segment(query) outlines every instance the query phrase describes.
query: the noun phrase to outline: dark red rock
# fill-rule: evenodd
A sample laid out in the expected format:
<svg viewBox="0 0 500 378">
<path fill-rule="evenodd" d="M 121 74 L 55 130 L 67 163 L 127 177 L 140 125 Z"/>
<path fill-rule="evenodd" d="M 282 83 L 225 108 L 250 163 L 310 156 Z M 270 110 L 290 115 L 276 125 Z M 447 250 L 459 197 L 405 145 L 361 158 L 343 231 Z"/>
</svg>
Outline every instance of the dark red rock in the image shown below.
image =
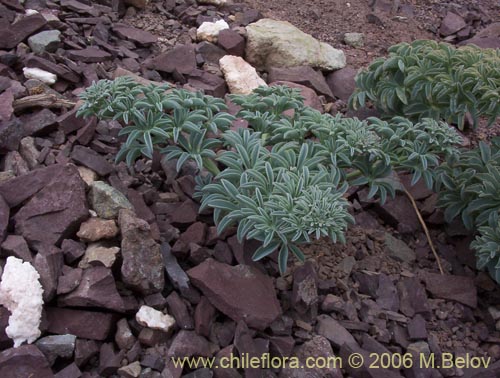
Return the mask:
<svg viewBox="0 0 500 378">
<path fill-rule="evenodd" d="M 195 69 L 197 70 L 190 71 L 189 75 L 188 84 L 192 87 L 204 92 L 207 96 L 208 95 L 216 97 L 223 98 L 227 92 L 227 86 L 225 80 L 221 77 L 217 75 L 204 71 Z"/>
<path fill-rule="evenodd" d="M 238 56 L 243 56 L 245 49 L 245 39 L 240 34 L 233 30 L 230 29 L 220 30 L 218 37 L 218 45 L 226 51 L 229 55 Z"/>
<path fill-rule="evenodd" d="M 10 209 L 7 203 L 1 195 L 0 196 L 0 243 L 3 242 L 7 234 L 7 230 L 9 223 Z"/>
<path fill-rule="evenodd" d="M 23 136 L 23 132 L 22 123 L 19 118 L 13 118 L 9 120 L 2 120 L 0 115 L 0 153 L 5 153 L 9 151 L 15 151 L 18 149 L 19 143 Z"/>
<path fill-rule="evenodd" d="M 244 320 L 249 326 L 261 330 L 267 328 L 281 313 L 280 305 L 277 299 L 272 280 L 252 267 L 240 265 L 234 267 L 220 263 L 210 258 L 201 264 L 191 269 L 187 273 L 194 285 L 200 289 L 209 300 L 217 309 L 236 321 Z M 246 298 L 243 302 L 240 298 Z"/>
<path fill-rule="evenodd" d="M 88 363 L 90 359 L 99 353 L 99 345 L 96 341 L 92 340 L 77 339 L 75 343 L 75 350 L 74 354 L 75 360 L 76 365 L 81 368 Z"/>
<path fill-rule="evenodd" d="M 349 98 L 355 89 L 355 77 L 357 73 L 357 70 L 349 67 L 346 67 L 339 70 L 334 71 L 328 74 L 326 78 L 326 81 L 333 95 L 337 98 L 345 102 L 347 102 Z"/>
<path fill-rule="evenodd" d="M 85 185 L 74 165 L 66 165 L 54 176 L 52 181 L 41 190 L 22 207 L 14 217 L 16 225 L 16 233 L 23 235 L 29 244 L 36 249 L 44 244 L 49 245 L 57 244 L 76 233 L 81 223 L 89 216 L 85 190 Z"/>
<path fill-rule="evenodd" d="M 83 256 L 85 252 L 85 244 L 69 239 L 64 239 L 61 245 L 61 250 L 63 251 L 65 262 L 70 265 Z"/>
<path fill-rule="evenodd" d="M 188 308 L 186 304 L 177 293 L 178 292 L 173 291 L 167 298 L 168 309 L 169 309 L 168 313 L 172 315 L 175 318 L 177 326 L 181 329 L 189 330 L 194 328 L 193 319 L 189 313 Z"/>
<path fill-rule="evenodd" d="M 296 67 L 271 67 L 268 71 L 268 81 L 269 83 L 277 81 L 287 81 L 303 85 L 314 90 L 319 94 L 324 95 L 329 100 L 333 100 L 333 94 L 326 82 L 324 77 L 321 72 L 317 72 L 311 66 L 298 66 Z"/>
<path fill-rule="evenodd" d="M 123 282 L 130 288 L 146 295 L 161 291 L 164 287 L 164 268 L 162 256 L 159 246 L 152 237 L 150 227 L 147 222 L 136 217 L 133 211 L 126 209 L 122 209 L 119 213 L 119 223 L 122 236 L 121 247 L 121 253 L 123 260 L 121 271 Z"/>
<path fill-rule="evenodd" d="M 15 23 L 7 27 L 0 27 L 0 49 L 10 49 L 14 48 L 21 42 L 40 29 L 45 26 L 47 22 L 44 17 L 40 14 L 34 14 L 29 16 L 25 16 Z"/>
<path fill-rule="evenodd" d="M 152 34 L 146 31 L 139 29 L 123 24 L 113 24 L 112 30 L 121 38 L 126 39 L 144 46 L 150 45 L 157 42 L 158 38 Z"/>
<path fill-rule="evenodd" d="M 58 373 L 54 375 L 54 378 L 78 378 L 82 376 L 82 373 L 78 367 L 75 363 L 72 363 L 66 367 L 58 372 Z"/>
<path fill-rule="evenodd" d="M 111 270 L 101 266 L 84 269 L 82 277 L 79 285 L 75 290 L 68 294 L 58 297 L 58 304 L 61 306 L 88 307 L 98 307 L 120 312 L 123 311 L 124 305 L 123 300 L 118 293 L 115 282 Z"/>
<path fill-rule="evenodd" d="M 22 346 L 5 350 L 0 353 L 0 377 L 5 378 L 36 377 L 37 378 L 53 378 L 54 376 L 51 370 L 48 362 L 43 353 L 34 345 L 22 345 Z"/>
<path fill-rule="evenodd" d="M 47 323 L 47 331 L 51 333 L 63 335 L 66 334 L 72 334 L 78 337 L 88 339 L 101 341 L 106 339 L 110 333 L 115 323 L 115 317 L 111 314 L 99 312 L 78 310 L 52 307 L 46 307 Z"/>
<path fill-rule="evenodd" d="M 203 62 L 212 64 L 218 66 L 219 61 L 222 57 L 226 55 L 225 51 L 216 45 L 209 42 L 204 41 L 197 44 L 196 50 L 197 54 L 201 55 Z"/>
<path fill-rule="evenodd" d="M 423 276 L 426 288 L 432 295 L 438 298 L 448 299 L 462 303 L 473 308 L 477 308 L 477 292 L 473 278 L 466 276 L 443 275 L 435 273 L 430 273 L 426 272 Z"/>
<path fill-rule="evenodd" d="M 36 255 L 33 264 L 34 267 L 40 275 L 40 282 L 44 290 L 43 295 L 44 302 L 49 302 L 56 295 L 59 277 L 62 273 L 63 261 L 63 254 L 61 250 L 53 246 L 43 246 Z"/>
<path fill-rule="evenodd" d="M 203 296 L 200 300 L 195 309 L 194 318 L 194 323 L 195 329 L 197 334 L 207 337 L 209 337 L 210 333 L 210 329 L 215 318 L 216 310 L 207 298 Z"/>
<path fill-rule="evenodd" d="M 300 314 L 305 314 L 309 312 L 314 318 L 317 314 L 318 308 L 318 298 L 317 275 L 314 266 L 311 261 L 307 261 L 305 264 L 296 269 L 293 275 L 293 283 L 291 303 L 294 309 Z"/>
<path fill-rule="evenodd" d="M 172 73 L 177 72 L 181 74 L 188 74 L 195 70 L 197 66 L 196 61 L 195 46 L 191 44 L 187 45 L 178 45 L 168 52 L 160 54 L 151 60 L 148 64 L 148 68 L 163 72 Z"/>
<path fill-rule="evenodd" d="M 112 343 L 103 343 L 100 349 L 99 358 L 99 367 L 98 369 L 100 376 L 107 377 L 115 374 L 117 370 L 121 367 L 121 362 L 124 353 L 116 353 Z"/>
<path fill-rule="evenodd" d="M 113 56 L 107 52 L 104 51 L 96 47 L 88 47 L 82 50 L 68 50 L 67 53 L 69 58 L 79 62 L 88 63 L 97 63 L 106 61 L 111 60 Z"/>
<path fill-rule="evenodd" d="M 78 287 L 82 279 L 83 270 L 80 268 L 75 268 L 75 269 L 65 266 L 67 267 L 63 267 L 63 275 L 59 277 L 57 289 L 57 294 L 59 295 L 68 293 L 72 291 Z"/>
<path fill-rule="evenodd" d="M 29 114 L 21 118 L 23 125 L 24 135 L 29 136 L 43 136 L 48 134 L 54 131 L 57 127 L 56 123 L 58 118 L 55 113 L 48 109 L 42 109 L 41 111 L 34 113 Z"/>
<path fill-rule="evenodd" d="M 106 176 L 110 174 L 113 170 L 113 166 L 102 156 L 88 147 L 80 146 L 75 146 L 71 154 L 71 157 L 74 161 L 91 169 L 101 176 Z"/>
<path fill-rule="evenodd" d="M 442 21 L 440 27 L 439 31 L 441 35 L 445 37 L 454 34 L 468 25 L 466 23 L 462 17 L 452 12 L 448 12 Z"/>
<path fill-rule="evenodd" d="M 204 357 L 211 357 L 216 350 L 216 346 L 208 341 L 207 339 L 199 335 L 194 331 L 180 330 L 174 338 L 170 347 L 167 353 L 168 357 L 191 357 L 195 356 Z"/>
</svg>

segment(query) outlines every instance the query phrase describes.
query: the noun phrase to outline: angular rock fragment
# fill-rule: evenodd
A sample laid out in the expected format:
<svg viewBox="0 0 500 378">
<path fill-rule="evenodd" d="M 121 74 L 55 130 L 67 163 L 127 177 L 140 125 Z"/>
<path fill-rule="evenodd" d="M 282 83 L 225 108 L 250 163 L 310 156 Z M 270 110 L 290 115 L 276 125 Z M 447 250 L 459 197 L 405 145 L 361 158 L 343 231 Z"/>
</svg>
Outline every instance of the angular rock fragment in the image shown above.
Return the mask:
<svg viewBox="0 0 500 378">
<path fill-rule="evenodd" d="M 235 321 L 244 320 L 250 327 L 262 330 L 268 327 L 281 313 L 281 308 L 276 296 L 273 283 L 269 277 L 264 275 L 255 269 L 245 265 L 231 266 L 220 263 L 210 258 L 194 268 L 190 269 L 187 273 L 194 285 L 199 288 L 215 307 Z"/>
</svg>

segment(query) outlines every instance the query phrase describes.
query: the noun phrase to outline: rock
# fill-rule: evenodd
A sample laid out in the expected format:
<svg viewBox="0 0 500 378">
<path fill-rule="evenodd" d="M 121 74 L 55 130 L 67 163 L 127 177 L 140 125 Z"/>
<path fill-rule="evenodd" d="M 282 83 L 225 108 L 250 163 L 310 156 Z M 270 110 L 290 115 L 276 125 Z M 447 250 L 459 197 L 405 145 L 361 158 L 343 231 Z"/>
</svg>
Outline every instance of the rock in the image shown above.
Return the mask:
<svg viewBox="0 0 500 378">
<path fill-rule="evenodd" d="M 84 269 L 81 281 L 78 287 L 68 294 L 59 297 L 58 300 L 59 305 L 63 306 L 86 307 L 100 307 L 119 312 L 124 310 L 124 305 L 123 300 L 118 293 L 114 279 L 111 270 L 101 266 Z"/>
<path fill-rule="evenodd" d="M 136 338 L 133 334 L 128 323 L 126 317 L 117 322 L 117 328 L 115 336 L 115 341 L 119 348 L 122 349 L 128 350 L 136 343 Z"/>
<path fill-rule="evenodd" d="M 44 301 L 48 302 L 56 295 L 59 276 L 61 275 L 63 264 L 63 254 L 61 250 L 53 246 L 43 246 L 43 248 L 39 250 L 34 259 L 34 266 L 40 276 L 40 282 L 44 290 L 43 297 Z"/>
<path fill-rule="evenodd" d="M 211 357 L 216 351 L 216 346 L 205 339 L 204 337 L 197 335 L 195 331 L 180 330 L 177 334 L 172 342 L 167 354 L 170 357 L 191 357 L 195 356 L 200 357 Z"/>
<path fill-rule="evenodd" d="M 193 329 L 194 325 L 193 320 L 189 313 L 187 306 L 177 293 L 177 292 L 173 291 L 167 298 L 167 302 L 169 311 L 172 315 L 176 321 L 177 326 L 181 329 Z"/>
<path fill-rule="evenodd" d="M 96 47 L 88 47 L 81 50 L 68 50 L 67 53 L 69 58 L 73 60 L 85 63 L 97 63 L 106 61 L 112 59 L 112 55 Z"/>
<path fill-rule="evenodd" d="M 322 314 L 318 316 L 317 321 L 316 332 L 330 341 L 335 347 L 339 348 L 346 343 L 349 347 L 355 348 L 359 348 L 358 344 L 352 335 L 337 321 L 330 316 Z"/>
<path fill-rule="evenodd" d="M 118 369 L 118 373 L 120 377 L 129 378 L 136 378 L 140 376 L 142 369 L 141 365 L 139 361 L 137 361 L 122 367 Z"/>
<path fill-rule="evenodd" d="M 14 216 L 16 233 L 24 236 L 27 241 L 33 248 L 38 249 L 43 245 L 61 244 L 62 240 L 74 235 L 82 221 L 88 218 L 89 214 L 85 194 L 85 185 L 74 165 L 66 165 L 52 178 L 53 180 L 28 201 Z"/>
<path fill-rule="evenodd" d="M 415 251 L 408 247 L 408 245 L 401 240 L 394 237 L 388 233 L 385 233 L 385 249 L 388 255 L 396 260 L 409 263 L 415 261 L 416 257 Z"/>
<path fill-rule="evenodd" d="M 310 377 L 312 378 L 321 377 L 342 378 L 343 376 L 340 370 L 340 365 L 336 366 L 332 363 L 328 363 L 323 366 L 306 367 L 306 361 L 312 358 L 334 362 L 335 356 L 330 344 L 326 338 L 318 335 L 316 335 L 310 340 L 295 348 L 292 354 L 294 356 L 299 360 L 299 367 L 290 366 L 289 362 L 286 367 L 281 370 L 279 377 L 282 378 L 295 378 Z"/>
<path fill-rule="evenodd" d="M 207 298 L 203 296 L 200 300 L 195 309 L 194 318 L 194 326 L 197 334 L 207 337 L 209 337 L 210 333 L 211 326 L 215 318 L 216 314 L 216 309 L 212 306 Z"/>
<path fill-rule="evenodd" d="M 52 53 L 56 51 L 61 41 L 60 36 L 61 34 L 59 30 L 50 30 L 46 31 L 43 31 L 32 36 L 28 38 L 28 43 L 31 49 L 34 53 L 41 54 L 44 52 L 48 52 Z"/>
<path fill-rule="evenodd" d="M 412 317 L 416 314 L 420 314 L 425 317 L 429 316 L 431 312 L 429 303 L 426 294 L 425 289 L 418 279 L 411 277 L 412 278 L 404 277 L 397 284 L 400 302 L 400 312 L 409 317 Z"/>
<path fill-rule="evenodd" d="M 200 41 L 217 42 L 219 32 L 225 29 L 229 29 L 229 26 L 225 20 L 219 20 L 215 22 L 204 22 L 198 27 L 197 32 L 197 40 Z"/>
<path fill-rule="evenodd" d="M 120 251 L 120 247 L 107 247 L 100 243 L 92 243 L 86 248 L 84 256 L 78 265 L 81 268 L 86 268 L 90 266 L 103 266 L 109 268 L 111 268 L 114 264 Z"/>
<path fill-rule="evenodd" d="M 39 14 L 32 14 L 34 15 L 25 16 L 15 23 L 9 26 L 4 24 L 5 25 L 0 26 L 0 49 L 10 49 L 14 48 L 28 37 L 47 24 L 47 22 L 43 16 Z"/>
<path fill-rule="evenodd" d="M 70 269 L 72 268 L 63 267 L 64 275 L 60 276 L 58 282 L 57 291 L 57 295 L 66 294 L 72 291 L 79 286 L 82 278 L 83 270 L 80 268 Z"/>
<path fill-rule="evenodd" d="M 115 237 L 119 231 L 114 220 L 106 220 L 98 218 L 90 218 L 90 219 L 82 223 L 78 232 L 77 235 L 80 239 L 86 242 L 93 242 L 98 241 L 102 239 L 109 239 Z"/>
<path fill-rule="evenodd" d="M 94 171 L 101 176 L 106 176 L 110 174 L 114 169 L 112 165 L 102 156 L 93 150 L 87 147 L 81 146 L 75 146 L 71 154 L 71 158 L 76 162 Z"/>
<path fill-rule="evenodd" d="M 149 65 L 150 68 L 158 71 L 170 73 L 176 72 L 182 74 L 188 74 L 195 70 L 197 66 L 196 61 L 195 46 L 191 44 L 187 45 L 177 45 L 171 50 L 165 53 L 163 53 L 152 59 Z"/>
<path fill-rule="evenodd" d="M 203 91 L 204 94 L 216 97 L 223 98 L 227 91 L 226 83 L 224 79 L 217 75 L 201 70 L 195 70 L 189 73 L 188 85 L 198 90 Z"/>
<path fill-rule="evenodd" d="M 477 292 L 473 278 L 466 276 L 461 276 L 443 275 L 435 273 L 430 273 L 426 272 L 423 277 L 427 290 L 433 295 L 438 298 L 448 299 L 462 303 L 473 308 L 477 308 Z"/>
<path fill-rule="evenodd" d="M 4 242 L 1 245 L 1 252 L 3 257 L 12 256 L 16 257 L 25 261 L 32 263 L 33 257 L 31 252 L 25 240 L 22 236 L 16 235 L 8 235 Z"/>
<path fill-rule="evenodd" d="M 7 230 L 9 223 L 10 209 L 7 203 L 1 195 L 0 196 L 0 242 L 3 242 L 7 234 Z"/>
<path fill-rule="evenodd" d="M 3 92 L 0 96 L 0 121 L 2 122 L 0 130 L 0 133 L 8 134 L 5 132 L 11 130 L 13 125 L 19 125 L 19 122 L 8 122 L 12 117 L 14 113 L 13 105 L 14 99 L 14 95 L 10 88 Z M 9 146 L 9 144 L 2 142 L 2 144 Z M 18 143 L 18 141 L 14 140 L 15 143 Z M 10 149 L 12 150 L 12 146 Z"/>
<path fill-rule="evenodd" d="M 109 219 L 117 219 L 120 209 L 133 209 L 133 207 L 125 196 L 119 191 L 101 181 L 97 181 L 92 183 L 89 195 L 89 200 L 92 208 L 100 218 Z"/>
<path fill-rule="evenodd" d="M 111 314 L 99 312 L 78 310 L 50 307 L 46 307 L 47 323 L 47 331 L 51 333 L 62 335 L 67 334 L 71 334 L 81 338 L 101 341 L 106 339 L 115 323 L 114 316 Z"/>
<path fill-rule="evenodd" d="M 39 349 L 45 356 L 49 362 L 50 365 L 53 365 L 57 357 L 60 357 L 64 359 L 68 359 L 72 357 L 75 348 L 76 336 L 68 334 L 64 335 L 57 335 L 47 336 L 37 340 L 36 345 Z"/>
<path fill-rule="evenodd" d="M 158 38 L 152 34 L 146 31 L 139 29 L 123 24 L 114 24 L 112 29 L 120 38 L 127 39 L 140 45 L 147 46 L 157 42 Z"/>
<path fill-rule="evenodd" d="M 8 257 L 4 268 L 0 285 L 0 304 L 4 306 L 11 314 L 9 318 L 8 325 L 5 329 L 6 335 L 14 341 L 14 348 L 18 347 L 25 342 L 31 344 L 40 336 L 41 332 L 39 328 L 41 320 L 43 304 L 43 289 L 39 282 L 40 276 L 31 264 L 23 261 L 14 257 Z"/>
<path fill-rule="evenodd" d="M 224 29 L 219 32 L 218 37 L 218 45 L 222 48 L 229 54 L 235 56 L 243 56 L 245 51 L 245 39 L 237 32 L 233 30 L 229 29 Z"/>
<path fill-rule="evenodd" d="M 441 35 L 445 37 L 454 34 L 468 25 L 466 23 L 462 17 L 452 12 L 448 12 L 442 21 L 440 27 L 439 31 Z"/>
<path fill-rule="evenodd" d="M 407 327 L 410 340 L 428 339 L 427 338 L 427 332 L 425 319 L 419 314 L 417 314 L 414 318 L 409 321 Z"/>
<path fill-rule="evenodd" d="M 333 100 L 333 95 L 322 74 L 307 66 L 300 66 L 298 67 L 270 67 L 268 70 L 268 82 L 281 81 L 287 81 L 303 85 L 314 90 L 319 94 L 324 95 L 329 100 Z"/>
<path fill-rule="evenodd" d="M 209 258 L 199 265 L 191 269 L 187 273 L 194 285 L 200 289 L 209 300 L 217 309 L 236 321 L 244 320 L 250 327 L 261 330 L 267 328 L 281 313 L 280 305 L 277 299 L 272 281 L 269 277 L 264 275 L 254 268 L 245 265 L 231 266 L 221 263 Z"/>
<path fill-rule="evenodd" d="M 139 9 L 145 9 L 149 2 L 149 0 L 125 0 L 124 2 L 128 5 L 134 6 L 135 7 Z"/>
<path fill-rule="evenodd" d="M 301 66 L 305 65 L 327 71 L 343 68 L 346 64 L 346 59 L 344 53 L 340 50 L 335 49 L 329 45 L 318 41 L 311 36 L 301 31 L 288 22 L 272 20 L 273 19 L 262 19 L 246 27 L 247 32 L 246 61 L 260 69 L 271 67 L 286 67 Z"/>
<path fill-rule="evenodd" d="M 355 90 L 355 77 L 357 74 L 357 70 L 349 67 L 346 67 L 339 70 L 329 73 L 326 77 L 326 81 L 332 93 L 335 97 L 340 99 L 345 102 L 348 102 L 349 98 Z"/>
<path fill-rule="evenodd" d="M 35 377 L 38 378 L 53 378 L 54 376 L 44 355 L 35 345 L 25 345 L 20 347 L 5 350 L 0 353 L 0 377 L 5 378 Z"/>
<path fill-rule="evenodd" d="M 122 279 L 125 284 L 132 289 L 146 295 L 163 290 L 165 284 L 163 271 L 164 267 L 159 245 L 152 238 L 150 227 L 147 222 L 136 217 L 132 210 L 122 209 L 119 214 L 119 224 L 122 235 L 121 250 L 123 261 L 121 269 Z"/>
<path fill-rule="evenodd" d="M 362 33 L 345 33 L 344 36 L 344 43 L 349 46 L 356 48 L 362 48 L 364 45 L 364 34 Z"/>
<path fill-rule="evenodd" d="M 25 135 L 32 136 L 44 136 L 56 130 L 57 128 L 56 124 L 57 120 L 57 115 L 48 109 L 42 109 L 41 111 L 34 113 L 28 115 L 22 118 L 23 122 L 23 128 Z"/>
<path fill-rule="evenodd" d="M 291 302 L 294 309 L 300 314 L 311 313 L 314 318 L 317 314 L 318 306 L 318 298 L 317 275 L 314 267 L 312 263 L 309 261 L 295 270 L 293 276 L 293 285 Z"/>
<path fill-rule="evenodd" d="M 140 308 L 135 317 L 138 323 L 143 326 L 151 329 L 158 330 L 168 333 L 172 330 L 176 323 L 174 318 L 168 314 L 165 314 L 148 306 L 143 305 Z"/>
<path fill-rule="evenodd" d="M 227 55 L 219 60 L 220 67 L 223 73 L 230 91 L 233 94 L 250 94 L 252 91 L 260 86 L 267 86 L 266 82 L 258 75 L 255 69 L 241 58 L 236 56 Z"/>
<path fill-rule="evenodd" d="M 54 74 L 47 71 L 42 70 L 38 68 L 31 68 L 25 67 L 24 66 L 23 71 L 24 76 L 28 79 L 35 79 L 40 81 L 46 84 L 50 85 L 54 84 L 57 80 L 57 76 Z"/>
</svg>

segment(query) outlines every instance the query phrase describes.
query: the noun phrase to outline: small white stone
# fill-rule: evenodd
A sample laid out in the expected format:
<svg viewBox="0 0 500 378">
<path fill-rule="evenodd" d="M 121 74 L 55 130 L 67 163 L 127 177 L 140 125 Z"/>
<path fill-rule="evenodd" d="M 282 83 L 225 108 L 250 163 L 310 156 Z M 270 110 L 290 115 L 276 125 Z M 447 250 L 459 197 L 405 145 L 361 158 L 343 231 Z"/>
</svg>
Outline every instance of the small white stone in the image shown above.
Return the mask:
<svg viewBox="0 0 500 378">
<path fill-rule="evenodd" d="M 260 86 L 267 86 L 266 82 L 259 76 L 255 68 L 253 67 L 243 59 L 237 56 L 227 55 L 220 59 L 219 64 L 231 93 L 234 94 L 250 94 L 252 91 Z"/>
<path fill-rule="evenodd" d="M 24 67 L 23 70 L 24 76 L 28 79 L 36 79 L 41 81 L 46 84 L 50 85 L 55 83 L 57 79 L 56 75 L 38 68 L 32 68 Z"/>
<path fill-rule="evenodd" d="M 151 307 L 143 305 L 136 314 L 136 319 L 139 324 L 146 327 L 153 329 L 160 330 L 165 332 L 169 332 L 175 324 L 175 320 L 172 316 L 163 313 Z"/>
<path fill-rule="evenodd" d="M 18 347 L 25 342 L 31 344 L 39 337 L 41 333 L 39 328 L 41 320 L 43 305 L 43 289 L 39 281 L 40 276 L 33 266 L 29 263 L 15 257 L 11 256 L 7 258 L 0 284 L 0 304 L 5 306 L 10 311 L 9 324 L 5 329 L 7 336 L 14 340 L 14 347 Z"/>
<path fill-rule="evenodd" d="M 218 38 L 219 32 L 222 30 L 229 29 L 229 26 L 225 20 L 219 20 L 215 22 L 203 22 L 197 30 L 197 39 L 200 41 L 216 42 Z"/>
</svg>

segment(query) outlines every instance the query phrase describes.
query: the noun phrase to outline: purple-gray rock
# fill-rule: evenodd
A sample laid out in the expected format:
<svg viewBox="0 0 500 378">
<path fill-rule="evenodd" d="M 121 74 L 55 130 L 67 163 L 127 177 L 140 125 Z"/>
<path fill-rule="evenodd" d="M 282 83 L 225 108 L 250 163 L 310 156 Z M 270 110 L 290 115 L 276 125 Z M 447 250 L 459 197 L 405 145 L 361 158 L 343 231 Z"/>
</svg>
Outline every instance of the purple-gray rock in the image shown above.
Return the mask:
<svg viewBox="0 0 500 378">
<path fill-rule="evenodd" d="M 126 209 L 122 209 L 119 213 L 119 223 L 122 236 L 121 251 L 123 261 L 121 269 L 122 279 L 126 286 L 145 295 L 155 293 L 163 290 L 165 282 L 164 277 L 164 267 L 160 247 L 155 241 L 152 236 L 149 224 L 145 221 L 136 217 L 133 211 Z"/>
<path fill-rule="evenodd" d="M 17 213 L 14 218 L 16 233 L 23 235 L 29 244 L 35 249 L 41 248 L 42 245 L 51 245 L 58 244 L 75 234 L 82 222 L 89 217 L 85 189 L 85 185 L 74 165 L 66 165 L 52 177 L 52 181 L 28 201 Z"/>
<path fill-rule="evenodd" d="M 217 309 L 237 322 L 243 320 L 252 328 L 263 330 L 269 326 L 281 313 L 281 307 L 277 299 L 272 279 L 253 268 L 246 265 L 231 266 L 221 263 L 210 258 L 199 265 L 191 269 L 187 273 L 194 285 L 201 290 L 209 300 Z"/>
</svg>

